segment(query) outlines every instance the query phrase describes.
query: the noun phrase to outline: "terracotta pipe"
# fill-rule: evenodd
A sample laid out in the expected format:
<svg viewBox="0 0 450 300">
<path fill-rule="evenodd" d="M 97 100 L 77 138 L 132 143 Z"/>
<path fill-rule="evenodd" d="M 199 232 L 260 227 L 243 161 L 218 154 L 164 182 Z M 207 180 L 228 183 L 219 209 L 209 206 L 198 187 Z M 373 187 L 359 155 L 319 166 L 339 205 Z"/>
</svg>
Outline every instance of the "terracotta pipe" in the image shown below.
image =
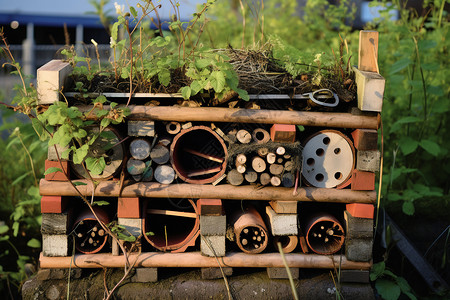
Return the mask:
<svg viewBox="0 0 450 300">
<path fill-rule="evenodd" d="M 156 121 L 166 121 L 191 122 L 198 121 L 221 122 L 253 123 L 268 124 L 288 124 L 308 126 L 365 129 L 378 129 L 379 125 L 379 114 L 369 115 L 359 115 L 348 113 L 310 112 L 300 111 L 262 110 L 232 108 L 208 107 L 195 107 L 163 106 L 141 106 L 129 105 L 131 113 L 127 118 L 129 120 L 137 120 L 150 119 Z M 92 110 L 93 106 L 80 106 L 79 109 L 85 112 Z M 90 114 L 95 119 L 95 111 Z M 109 109 L 107 105 L 104 109 Z"/>
<path fill-rule="evenodd" d="M 161 251 L 167 251 L 184 252 L 188 246 L 195 246 L 195 242 L 199 234 L 199 214 L 195 203 L 190 199 L 188 200 L 192 207 L 194 213 L 181 212 L 177 210 L 167 202 L 154 202 L 144 201 L 143 212 L 142 226 L 145 239 L 154 247 Z M 154 235 L 146 235 L 147 232 L 152 232 Z M 194 218 L 190 217 L 194 214 Z"/>
<path fill-rule="evenodd" d="M 77 250 L 82 253 L 89 254 L 93 254 L 98 252 L 102 250 L 105 245 L 108 238 L 108 234 L 103 230 L 101 226 L 96 219 L 93 213 L 88 209 L 81 212 L 74 222 L 73 230 L 75 237 L 75 246 Z M 94 210 L 98 217 L 101 222 L 105 225 L 109 223 L 109 219 L 105 211 L 97 207 L 94 207 Z"/>
<path fill-rule="evenodd" d="M 176 198 L 184 198 L 188 195 L 192 195 L 193 198 L 216 198 L 234 200 L 242 200 L 243 194 L 247 200 L 273 200 L 319 202 L 342 203 L 365 203 L 374 204 L 376 201 L 376 191 L 353 191 L 349 189 L 338 190 L 334 189 L 306 187 L 304 188 L 298 188 L 294 195 L 292 188 L 276 187 L 266 187 L 262 188 L 249 185 L 234 186 L 226 184 L 217 185 L 177 184 L 167 185 L 154 182 L 143 182 L 127 185 L 121 190 L 119 185 L 114 181 L 103 181 L 98 183 L 94 193 L 95 196 L 119 197 Z M 69 182 L 49 181 L 42 179 L 40 182 L 40 194 L 44 196 L 78 196 L 77 192 Z M 85 196 L 92 196 L 93 186 L 91 182 L 87 180 L 74 180 L 74 182 L 81 182 L 87 185 L 77 185 L 78 190 Z"/>
<path fill-rule="evenodd" d="M 226 169 L 227 161 L 227 148 L 222 138 L 210 128 L 205 126 L 195 126 L 188 129 L 185 129 L 175 136 L 170 148 L 170 159 L 173 167 L 179 178 L 188 183 L 201 184 L 211 183 L 224 174 Z"/>
<path fill-rule="evenodd" d="M 345 240 L 345 236 L 343 228 L 339 221 L 332 215 L 325 213 L 318 213 L 309 217 L 308 221 L 306 223 L 306 240 L 309 247 L 312 251 L 318 254 L 330 255 L 340 250 Z"/>
<path fill-rule="evenodd" d="M 280 242 L 284 253 L 289 253 L 293 251 L 294 251 L 298 244 L 298 237 L 293 235 L 289 236 L 273 236 L 273 244 L 276 250 L 278 247 L 277 243 Z"/>
<path fill-rule="evenodd" d="M 218 258 L 202 256 L 200 252 L 173 253 L 151 252 L 139 254 L 131 253 L 128 261 L 133 262 L 137 259 L 135 267 L 190 267 L 194 268 L 207 267 L 236 267 L 259 268 L 271 267 L 284 268 L 284 263 L 279 253 L 264 253 L 256 255 L 244 253 L 228 253 L 223 257 Z M 122 268 L 125 264 L 125 260 L 124 256 L 113 256 L 108 253 L 89 255 L 75 255 L 72 263 L 72 257 L 44 257 L 41 252 L 40 259 L 40 267 L 43 268 L 100 268 L 104 267 L 109 268 Z M 291 253 L 285 255 L 286 261 L 290 267 L 332 269 L 340 267 L 342 269 L 365 270 L 370 270 L 372 262 L 355 262 L 347 260 L 345 256 L 335 255 L 328 256 L 312 254 L 303 254 Z"/>
<path fill-rule="evenodd" d="M 233 223 L 236 242 L 238 246 L 243 252 L 248 253 L 255 254 L 260 253 L 265 250 L 268 244 L 268 231 L 266 226 L 261 216 L 254 207 L 249 206 L 243 211 L 239 210 L 234 213 L 232 217 Z"/>
</svg>

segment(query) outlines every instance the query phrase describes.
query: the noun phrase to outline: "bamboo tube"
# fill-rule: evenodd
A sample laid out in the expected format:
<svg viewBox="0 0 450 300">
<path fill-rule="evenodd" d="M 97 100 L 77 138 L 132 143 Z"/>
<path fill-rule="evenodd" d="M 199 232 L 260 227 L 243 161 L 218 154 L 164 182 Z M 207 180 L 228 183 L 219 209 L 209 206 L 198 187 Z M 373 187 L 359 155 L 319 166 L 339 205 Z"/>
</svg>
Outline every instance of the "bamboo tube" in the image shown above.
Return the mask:
<svg viewBox="0 0 450 300">
<path fill-rule="evenodd" d="M 181 130 L 181 124 L 178 122 L 173 121 L 166 124 L 166 129 L 167 133 L 174 135 L 179 133 Z"/>
<path fill-rule="evenodd" d="M 267 143 L 270 139 L 270 134 L 265 130 L 261 128 L 256 128 L 252 133 L 252 137 L 255 142 L 259 144 Z"/>
<path fill-rule="evenodd" d="M 131 113 L 127 118 L 130 120 L 135 120 L 150 119 L 156 121 L 173 121 L 184 122 L 189 121 L 193 122 L 198 121 L 223 122 L 253 123 L 270 124 L 291 124 L 295 125 L 344 128 L 378 129 L 380 122 L 380 114 L 355 115 L 348 113 L 312 112 L 300 111 L 265 110 L 235 109 L 215 107 L 198 107 L 194 108 L 190 107 L 164 106 L 140 106 L 130 105 L 129 108 Z M 80 106 L 79 109 L 84 112 L 92 110 L 93 106 Z M 95 110 L 89 115 L 95 118 Z M 103 109 L 110 109 L 107 105 Z"/>
<path fill-rule="evenodd" d="M 194 268 L 205 267 L 236 267 L 259 268 L 271 267 L 284 268 L 284 263 L 279 253 L 264 253 L 256 255 L 243 253 L 228 253 L 223 257 L 218 260 L 214 257 L 210 257 L 202 256 L 200 252 L 173 253 L 153 252 L 147 252 L 142 254 L 130 253 L 128 257 L 131 262 L 136 261 L 135 267 L 190 267 Z M 72 256 L 64 257 L 44 257 L 41 252 L 40 259 L 40 268 L 123 268 L 126 262 L 124 256 L 114 256 L 108 253 L 89 255 L 75 254 L 72 261 Z M 338 266 L 342 269 L 348 269 L 369 270 L 372 264 L 369 262 L 355 262 L 347 260 L 345 256 L 335 255 L 331 255 L 327 256 L 314 254 L 303 254 L 291 253 L 285 255 L 286 260 L 289 267 L 310 268 L 332 269 Z"/>
<path fill-rule="evenodd" d="M 179 183 L 172 185 L 162 184 L 155 182 L 143 182 L 127 185 L 122 188 L 114 181 L 100 181 L 95 191 L 93 196 L 104 197 L 127 197 L 131 198 L 135 197 L 156 198 L 186 198 L 186 195 L 195 195 L 199 198 L 242 200 L 244 194 L 247 200 L 266 200 L 303 201 L 325 202 L 336 203 L 363 203 L 374 204 L 376 201 L 376 191 L 353 191 L 349 189 L 335 189 L 306 187 L 297 189 L 297 193 L 293 194 L 292 189 L 279 187 L 277 188 L 271 187 L 259 188 L 254 186 L 246 185 L 235 187 L 226 184 L 214 186 L 210 185 L 192 184 Z M 40 185 L 40 194 L 47 196 L 79 196 L 77 192 L 69 182 L 57 181 L 48 181 L 41 178 Z M 80 182 L 87 185 L 78 185 L 77 188 L 83 196 L 91 196 L 93 192 L 93 184 L 88 180 L 75 180 L 72 182 Z"/>
</svg>

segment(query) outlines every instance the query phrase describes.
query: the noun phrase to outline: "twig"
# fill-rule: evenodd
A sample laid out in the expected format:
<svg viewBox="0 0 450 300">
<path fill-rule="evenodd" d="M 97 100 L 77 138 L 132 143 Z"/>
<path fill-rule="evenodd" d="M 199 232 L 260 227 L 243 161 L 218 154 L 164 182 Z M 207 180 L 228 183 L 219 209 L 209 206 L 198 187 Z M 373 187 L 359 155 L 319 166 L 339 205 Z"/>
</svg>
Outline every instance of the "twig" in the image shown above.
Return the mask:
<svg viewBox="0 0 450 300">
<path fill-rule="evenodd" d="M 293 278 L 291 273 L 287 262 L 283 251 L 282 246 L 280 242 L 277 243 L 278 249 L 278 250 L 281 256 L 287 273 L 289 280 L 290 284 L 294 299 L 297 300 L 299 299 L 298 296 L 296 288 L 294 283 Z"/>
</svg>

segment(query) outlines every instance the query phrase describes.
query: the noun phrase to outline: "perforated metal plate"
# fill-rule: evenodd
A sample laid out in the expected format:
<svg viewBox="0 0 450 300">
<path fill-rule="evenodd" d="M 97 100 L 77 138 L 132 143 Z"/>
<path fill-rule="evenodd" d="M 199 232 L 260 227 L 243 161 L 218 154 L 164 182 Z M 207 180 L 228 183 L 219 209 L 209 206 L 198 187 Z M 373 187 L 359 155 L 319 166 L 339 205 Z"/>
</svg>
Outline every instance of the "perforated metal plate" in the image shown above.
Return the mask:
<svg viewBox="0 0 450 300">
<path fill-rule="evenodd" d="M 315 187 L 332 188 L 344 183 L 351 175 L 355 162 L 354 148 L 350 141 L 345 135 L 340 132 L 332 130 L 323 130 L 308 138 L 304 146 L 303 155 L 302 174 L 307 183 Z"/>
</svg>

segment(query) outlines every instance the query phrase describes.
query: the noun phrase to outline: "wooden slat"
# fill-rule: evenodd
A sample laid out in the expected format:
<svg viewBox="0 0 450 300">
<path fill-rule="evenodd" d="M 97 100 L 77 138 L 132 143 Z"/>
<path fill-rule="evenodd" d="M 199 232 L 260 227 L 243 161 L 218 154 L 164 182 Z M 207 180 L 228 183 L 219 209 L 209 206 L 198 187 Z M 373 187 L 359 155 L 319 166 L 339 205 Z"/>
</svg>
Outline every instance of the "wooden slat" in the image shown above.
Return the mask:
<svg viewBox="0 0 450 300">
<path fill-rule="evenodd" d="M 197 216 L 195 213 L 178 211 L 167 210 L 157 209 L 147 209 L 147 213 L 152 214 L 164 215 L 173 216 L 183 217 L 192 218 L 197 218 Z"/>
<path fill-rule="evenodd" d="M 358 69 L 362 71 L 373 72 L 379 73 L 378 62 L 378 32 L 376 31 L 360 30 L 359 45 Z"/>
</svg>

